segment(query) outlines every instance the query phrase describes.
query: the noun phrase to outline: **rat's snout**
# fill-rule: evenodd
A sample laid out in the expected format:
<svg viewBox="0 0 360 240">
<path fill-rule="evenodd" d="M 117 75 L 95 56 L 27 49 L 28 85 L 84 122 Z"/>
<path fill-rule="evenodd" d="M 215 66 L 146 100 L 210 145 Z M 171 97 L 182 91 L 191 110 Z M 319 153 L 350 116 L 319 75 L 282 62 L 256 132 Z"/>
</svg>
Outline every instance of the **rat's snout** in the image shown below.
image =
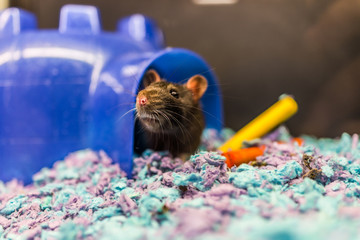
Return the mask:
<svg viewBox="0 0 360 240">
<path fill-rule="evenodd" d="M 143 97 L 140 97 L 138 101 L 139 103 L 139 105 L 146 105 L 147 103 L 147 99 L 144 95 Z"/>
<path fill-rule="evenodd" d="M 137 100 L 139 106 L 144 106 L 148 104 L 148 100 L 146 96 L 141 91 L 138 95 Z"/>
</svg>

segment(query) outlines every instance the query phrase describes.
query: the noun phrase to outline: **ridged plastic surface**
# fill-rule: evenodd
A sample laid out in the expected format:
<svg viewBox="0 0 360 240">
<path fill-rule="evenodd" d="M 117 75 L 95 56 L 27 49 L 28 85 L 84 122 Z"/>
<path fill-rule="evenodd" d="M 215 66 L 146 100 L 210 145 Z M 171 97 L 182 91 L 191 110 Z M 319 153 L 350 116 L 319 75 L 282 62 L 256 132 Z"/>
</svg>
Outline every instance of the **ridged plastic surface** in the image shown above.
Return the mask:
<svg viewBox="0 0 360 240">
<path fill-rule="evenodd" d="M 0 180 L 6 181 L 16 178 L 27 183 L 31 183 L 31 176 L 43 167 L 48 167 L 71 152 L 85 148 L 102 149 L 111 157 L 120 163 L 121 168 L 131 175 L 132 165 L 134 130 L 134 114 L 124 114 L 134 107 L 136 94 L 141 84 L 142 76 L 147 69 L 156 69 L 160 75 L 170 81 L 179 82 L 195 74 L 202 74 L 209 80 L 209 88 L 202 100 L 206 121 L 206 126 L 218 129 L 222 128 L 222 102 L 216 78 L 210 68 L 202 58 L 189 50 L 173 48 L 165 48 L 162 32 L 151 19 L 139 14 L 122 19 L 118 24 L 118 32 L 102 32 L 98 11 L 94 6 L 66 5 L 61 9 L 59 29 L 49 30 L 37 30 L 36 18 L 30 13 L 16 8 L 5 9 L 0 14 Z"/>
</svg>

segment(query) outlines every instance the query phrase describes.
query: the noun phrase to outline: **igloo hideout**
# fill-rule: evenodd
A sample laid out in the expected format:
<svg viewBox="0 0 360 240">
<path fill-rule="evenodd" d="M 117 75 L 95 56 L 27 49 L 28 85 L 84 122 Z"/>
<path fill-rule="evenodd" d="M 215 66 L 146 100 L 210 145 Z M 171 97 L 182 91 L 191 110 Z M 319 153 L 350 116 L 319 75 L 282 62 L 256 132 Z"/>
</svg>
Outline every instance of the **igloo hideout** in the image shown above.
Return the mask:
<svg viewBox="0 0 360 240">
<path fill-rule="evenodd" d="M 111 158 L 120 163 L 122 168 L 130 175 L 132 167 L 134 131 L 134 114 L 123 115 L 134 107 L 135 96 L 140 87 L 143 74 L 148 69 L 154 69 L 169 81 L 178 82 L 200 73 L 208 79 L 209 87 L 202 101 L 207 127 L 220 130 L 222 119 L 222 102 L 216 78 L 210 68 L 202 58 L 189 50 L 176 48 L 165 48 L 162 32 L 151 19 L 139 14 L 119 20 L 116 32 L 102 32 L 98 10 L 92 6 L 66 5 L 61 9 L 59 29 L 49 30 L 38 30 L 35 15 L 20 9 L 12 8 L 2 11 L 0 15 L 0 147 L 1 164 L 0 179 L 6 181 L 15 178 L 30 183 L 32 175 L 44 167 L 49 167 L 57 160 L 62 159 L 70 152 L 86 148 L 105 151 Z"/>
</svg>

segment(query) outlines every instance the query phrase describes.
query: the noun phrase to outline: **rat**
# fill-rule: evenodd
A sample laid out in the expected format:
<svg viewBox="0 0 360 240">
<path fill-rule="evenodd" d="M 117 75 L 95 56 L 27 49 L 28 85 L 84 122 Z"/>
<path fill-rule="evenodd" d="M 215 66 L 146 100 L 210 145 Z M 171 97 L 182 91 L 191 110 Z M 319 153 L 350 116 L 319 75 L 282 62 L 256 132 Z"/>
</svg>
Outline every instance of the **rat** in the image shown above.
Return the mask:
<svg viewBox="0 0 360 240">
<path fill-rule="evenodd" d="M 149 148 L 156 151 L 168 151 L 175 157 L 179 157 L 184 160 L 196 151 L 200 143 L 202 132 L 205 126 L 204 118 L 200 104 L 200 100 L 208 86 L 207 79 L 201 75 L 194 75 L 184 84 L 173 83 L 161 78 L 156 70 L 148 70 L 143 79 L 144 89 L 137 94 L 136 101 L 136 118 L 143 131 L 142 133 L 143 149 Z"/>
</svg>

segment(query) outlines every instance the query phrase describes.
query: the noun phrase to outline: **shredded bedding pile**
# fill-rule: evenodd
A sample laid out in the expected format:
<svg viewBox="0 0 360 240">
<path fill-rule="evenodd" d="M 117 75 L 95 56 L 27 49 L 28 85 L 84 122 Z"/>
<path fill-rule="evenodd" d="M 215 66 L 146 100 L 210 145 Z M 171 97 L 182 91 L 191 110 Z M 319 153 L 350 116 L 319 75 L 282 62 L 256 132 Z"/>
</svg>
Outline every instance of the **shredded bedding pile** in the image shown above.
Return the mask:
<svg viewBox="0 0 360 240">
<path fill-rule="evenodd" d="M 33 176 L 34 185 L 24 186 L 15 180 L 7 183 L 0 183 L 0 239 L 165 239 L 272 239 L 277 240 L 294 239 L 356 239 L 360 234 L 360 146 L 357 135 L 351 136 L 345 133 L 338 139 L 317 139 L 304 136 L 305 143 L 301 146 L 291 140 L 291 136 L 282 128 L 264 138 L 249 144 L 261 144 L 266 146 L 265 154 L 253 162 L 228 169 L 222 156 L 212 151 L 232 133 L 228 129 L 220 134 L 208 129 L 204 134 L 202 149 L 206 150 L 192 156 L 190 160 L 184 163 L 179 159 L 173 159 L 165 153 L 147 151 L 140 157 L 135 158 L 133 179 L 127 179 L 120 166 L 114 163 L 102 152 L 97 153 L 90 150 L 84 150 L 70 154 L 65 160 L 57 162 L 51 169 L 45 168 Z"/>
</svg>

